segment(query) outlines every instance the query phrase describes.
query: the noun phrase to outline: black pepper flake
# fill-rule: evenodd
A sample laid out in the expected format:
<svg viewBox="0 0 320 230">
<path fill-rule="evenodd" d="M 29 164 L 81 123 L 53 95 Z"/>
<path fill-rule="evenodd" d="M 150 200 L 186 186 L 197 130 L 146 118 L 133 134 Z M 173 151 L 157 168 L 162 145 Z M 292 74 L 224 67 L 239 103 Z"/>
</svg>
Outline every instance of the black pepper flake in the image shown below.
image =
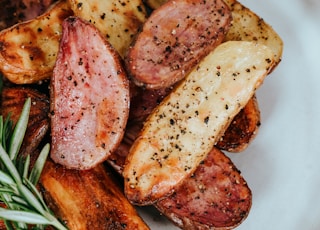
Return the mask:
<svg viewBox="0 0 320 230">
<path fill-rule="evenodd" d="M 142 6 L 138 5 L 140 6 L 137 6 L 137 8 L 139 12 L 143 12 Z"/>
<path fill-rule="evenodd" d="M 104 13 L 100 15 L 100 17 L 103 21 L 105 19 L 106 13 Z"/>
<path fill-rule="evenodd" d="M 171 53 L 172 51 L 172 50 L 171 46 L 167 46 L 165 49 L 165 52 Z"/>
<path fill-rule="evenodd" d="M 175 123 L 174 119 L 170 119 L 170 125 L 174 125 Z"/>
<path fill-rule="evenodd" d="M 83 3 L 81 2 L 80 1 L 77 5 L 77 8 L 80 9 L 82 7 Z"/>
<path fill-rule="evenodd" d="M 209 116 L 208 116 L 204 119 L 204 123 L 207 124 L 208 124 L 209 120 Z"/>
</svg>

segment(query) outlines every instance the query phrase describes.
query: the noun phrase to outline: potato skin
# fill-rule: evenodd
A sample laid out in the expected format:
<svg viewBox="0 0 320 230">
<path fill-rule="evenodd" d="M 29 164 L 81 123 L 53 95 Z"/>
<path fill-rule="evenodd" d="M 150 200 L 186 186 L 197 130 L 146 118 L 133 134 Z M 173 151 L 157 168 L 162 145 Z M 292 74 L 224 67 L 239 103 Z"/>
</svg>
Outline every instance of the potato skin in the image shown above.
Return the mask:
<svg viewBox="0 0 320 230">
<path fill-rule="evenodd" d="M 247 216 L 251 208 L 252 198 L 251 191 L 246 182 L 241 175 L 239 171 L 227 156 L 218 149 L 214 147 L 210 152 L 205 160 L 199 165 L 197 169 L 189 178 L 185 179 L 181 186 L 171 195 L 157 202 L 155 205 L 159 210 L 178 226 L 184 229 L 192 230 L 200 229 L 204 230 L 208 229 L 232 229 L 241 223 Z"/>
<path fill-rule="evenodd" d="M 197 165 L 201 162 L 223 134 L 234 117 L 241 110 L 254 94 L 256 89 L 260 86 L 274 64 L 272 51 L 267 47 L 253 42 L 235 41 L 230 41 L 222 44 L 199 63 L 186 77 L 160 104 L 147 119 L 142 130 L 132 146 L 123 173 L 125 180 L 125 189 L 126 195 L 131 202 L 142 205 L 152 204 L 163 197 L 173 193 L 176 187 L 188 176 L 193 173 Z"/>
<path fill-rule="evenodd" d="M 50 95 L 51 105 L 50 109 L 51 113 L 51 125 L 52 147 L 50 155 L 55 162 L 63 165 L 68 168 L 85 170 L 93 167 L 107 159 L 110 154 L 118 146 L 123 136 L 128 117 L 130 100 L 129 95 L 129 83 L 120 58 L 117 52 L 103 36 L 98 29 L 88 22 L 76 16 L 65 19 L 63 23 L 63 32 L 58 55 L 51 80 Z"/>
<path fill-rule="evenodd" d="M 46 11 L 55 0 L 1 0 L 0 17 L 0 30 L 2 30 L 22 21 L 30 20 L 38 16 Z"/>
<path fill-rule="evenodd" d="M 145 7 L 141 0 L 120 1 L 102 0 L 69 0 L 72 9 L 75 15 L 92 23 L 96 27 L 98 28 L 103 35 L 112 45 L 118 52 L 123 59 L 129 46 L 132 42 L 136 33 L 145 21 L 147 17 L 147 15 Z"/>
<path fill-rule="evenodd" d="M 24 104 L 27 98 L 31 98 L 31 107 L 30 109 L 28 127 L 19 153 L 25 156 L 34 154 L 33 153 L 38 147 L 49 130 L 49 125 L 50 123 L 48 113 L 49 115 L 49 99 L 47 95 L 34 88 L 18 86 L 12 87 L 7 86 L 2 89 L 1 95 L 1 115 L 5 118 L 10 114 L 10 119 L 15 123 L 17 122 L 22 110 Z"/>
<path fill-rule="evenodd" d="M 137 36 L 134 42 L 129 48 L 128 53 L 125 58 L 126 66 L 131 77 L 136 84 L 151 89 L 157 89 L 169 87 L 184 78 L 193 67 L 212 50 L 221 43 L 229 28 L 232 19 L 230 11 L 226 4 L 221 0 L 210 1 L 200 0 L 177 0 L 168 2 L 152 12 L 150 16 L 144 24 L 141 31 Z"/>
<path fill-rule="evenodd" d="M 251 142 L 254 139 L 258 132 L 259 128 L 261 124 L 260 116 L 260 112 L 257 99 L 255 94 L 249 101 L 246 105 L 235 117 L 219 141 L 217 142 L 216 147 L 222 150 L 235 153 L 239 152 L 244 151 Z"/>
<path fill-rule="evenodd" d="M 32 20 L 20 23 L 6 29 L 0 32 L 0 70 L 8 80 L 16 84 L 27 84 L 36 83 L 42 80 L 50 78 L 56 60 L 62 28 L 61 25 L 63 20 L 67 17 L 73 14 L 68 4 L 65 0 L 61 0 L 51 7 L 47 12 Z"/>
<path fill-rule="evenodd" d="M 253 41 L 264 45 L 268 47 L 273 51 L 275 64 L 271 70 L 270 68 L 270 73 L 280 63 L 282 55 L 283 49 L 283 42 L 281 38 L 271 26 L 260 17 L 248 8 L 243 5 L 239 2 L 234 0 L 224 0 L 230 8 L 232 15 L 233 20 L 230 28 L 225 38 L 225 41 Z"/>
<path fill-rule="evenodd" d="M 232 229 L 245 220 L 251 208 L 252 200 L 251 190 L 240 172 L 228 157 L 218 148 L 214 147 L 210 152 L 207 157 L 197 168 L 195 172 L 189 177 L 185 179 L 172 195 L 163 198 L 153 205 L 171 221 L 180 228 L 189 230 L 196 229 Z M 142 124 L 135 123 L 128 126 L 125 137 L 118 149 L 112 154 L 108 161 L 120 175 L 122 174 L 126 156 L 128 155 L 132 143 L 138 135 Z"/>
</svg>

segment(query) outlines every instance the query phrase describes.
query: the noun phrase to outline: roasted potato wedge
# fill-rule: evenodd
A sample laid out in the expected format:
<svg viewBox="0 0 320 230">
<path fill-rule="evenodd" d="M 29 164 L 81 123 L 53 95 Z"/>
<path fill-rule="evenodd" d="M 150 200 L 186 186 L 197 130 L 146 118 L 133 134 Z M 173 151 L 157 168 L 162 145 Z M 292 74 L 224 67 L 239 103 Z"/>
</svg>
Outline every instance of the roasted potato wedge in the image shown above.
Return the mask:
<svg viewBox="0 0 320 230">
<path fill-rule="evenodd" d="M 283 49 L 283 42 L 279 35 L 274 31 L 272 27 L 268 24 L 260 17 L 248 8 L 243 5 L 239 2 L 235 0 L 223 0 L 229 7 L 232 12 L 233 21 L 230 29 L 224 41 L 236 40 L 249 41 L 255 41 L 259 43 L 263 44 L 269 47 L 274 52 L 275 62 L 279 63 L 281 60 Z M 145 0 L 146 4 L 152 9 L 156 9 L 163 5 L 168 0 Z"/>
<path fill-rule="evenodd" d="M 233 118 L 245 105 L 251 98 L 274 64 L 272 51 L 266 46 L 252 42 L 234 41 L 224 42 L 219 46 L 196 66 L 192 72 L 168 95 L 148 118 L 140 134 L 131 148 L 123 174 L 125 179 L 125 192 L 130 201 L 141 205 L 151 204 L 174 191 L 175 187 L 181 183 L 186 177 L 193 173 L 201 161 L 205 159 L 208 153 L 224 132 Z"/>
<path fill-rule="evenodd" d="M 130 96 L 129 95 L 129 83 L 124 69 L 121 63 L 121 59 L 115 50 L 94 25 L 78 17 L 75 16 L 65 19 L 62 25 L 63 31 L 56 63 L 54 68 L 50 86 L 51 135 L 52 139 L 52 144 L 50 155 L 54 162 L 61 164 L 68 168 L 79 169 L 89 169 L 106 160 L 113 150 L 114 151 L 122 140 L 129 113 Z"/>
<path fill-rule="evenodd" d="M 172 195 L 158 201 L 155 205 L 158 209 L 174 223 L 182 229 L 212 229 L 219 230 L 232 229 L 239 225 L 248 215 L 251 207 L 252 197 L 251 191 L 246 182 L 241 175 L 239 171 L 228 157 L 221 151 L 214 147 L 211 150 L 205 160 L 199 165 L 194 173 L 190 177 L 185 179 L 182 184 Z"/>
<path fill-rule="evenodd" d="M 133 39 L 139 28 L 143 23 L 146 19 L 147 14 L 144 6 L 141 0 L 132 0 L 125 3 L 120 1 L 100 0 L 69 0 L 72 9 L 75 15 L 88 21 L 89 21 L 95 25 L 119 53 L 122 58 Z"/>
<path fill-rule="evenodd" d="M 140 217 L 135 209 L 124 196 L 122 188 L 118 183 L 113 173 L 106 166 L 99 165 L 90 170 L 80 171 L 67 169 L 48 160 L 41 176 L 40 182 L 44 196 L 49 206 L 54 212 L 59 217 L 64 221 L 69 229 L 85 230 L 98 229 L 126 229 L 131 230 L 140 229 L 145 230 L 149 228 Z"/>
<path fill-rule="evenodd" d="M 150 16 L 144 24 L 141 30 L 137 35 L 133 44 L 129 47 L 128 52 L 125 58 L 126 68 L 131 79 L 136 85 L 150 89 L 160 89 L 170 87 L 184 78 L 197 63 L 209 53 L 217 47 L 223 41 L 231 23 L 231 12 L 223 0 L 210 1 L 196 0 L 191 1 L 179 0 L 167 2 L 159 8 L 153 11 Z"/>
<path fill-rule="evenodd" d="M 229 6 L 231 10 L 233 19 L 232 24 L 225 38 L 225 41 L 237 40 L 246 41 L 254 41 L 261 44 L 265 45 L 273 51 L 275 63 L 278 64 L 281 60 L 283 49 L 283 42 L 279 35 L 274 31 L 272 27 L 256 14 L 252 11 L 240 3 L 236 1 L 230 0 L 224 0 Z"/>
<path fill-rule="evenodd" d="M 184 229 L 230 229 L 240 224 L 247 216 L 251 207 L 252 198 L 251 191 L 243 177 L 241 176 L 240 172 L 228 157 L 221 151 L 214 146 L 204 161 L 198 166 L 196 170 L 191 176 L 184 179 L 183 182 L 172 195 L 165 197 L 154 204 L 157 209 L 176 225 Z M 107 162 L 120 174 L 122 174 L 126 156 L 128 155 L 131 145 L 139 132 L 142 123 L 136 122 L 133 124 L 129 124 L 127 128 L 125 137 L 118 149 L 112 153 L 110 157 Z"/>
<path fill-rule="evenodd" d="M 50 77 L 56 60 L 62 28 L 61 26 L 63 19 L 72 14 L 70 7 L 66 1 L 59 1 L 45 13 L 35 19 L 17 24 L 0 32 L 0 71 L 12 82 L 18 84 L 23 84 L 34 83 L 46 79 Z"/>
<path fill-rule="evenodd" d="M 279 35 L 274 31 L 272 27 L 256 14 L 236 0 L 224 0 L 231 10 L 233 21 L 232 19 L 232 24 L 225 38 L 225 41 L 230 41 L 234 40 L 239 41 L 254 41 L 268 46 L 274 53 L 274 60 L 277 65 L 281 60 L 283 49 L 283 42 Z M 243 151 L 248 145 L 251 140 L 256 136 L 255 134 L 259 128 L 260 120 L 260 113 L 256 99 L 254 99 L 255 102 L 251 104 L 234 119 L 238 119 L 230 124 L 231 128 L 227 129 L 222 141 L 218 145 L 219 148 L 231 152 L 236 152 Z M 150 0 L 145 2 L 153 9 L 160 7 L 167 0 Z M 242 122 L 239 122 L 240 119 L 246 119 Z M 248 117 L 244 117 L 245 113 Z M 245 126 L 243 122 L 247 125 Z"/>
<path fill-rule="evenodd" d="M 47 95 L 38 91 L 38 90 L 32 88 L 24 87 L 18 86 L 20 87 L 4 87 L 1 94 L 1 114 L 5 119 L 10 113 L 10 118 L 15 124 L 18 120 L 25 102 L 27 98 L 31 98 L 31 106 L 29 116 L 28 128 L 19 153 L 25 156 L 33 153 L 38 147 L 47 133 L 49 129 L 49 99 Z"/>
</svg>

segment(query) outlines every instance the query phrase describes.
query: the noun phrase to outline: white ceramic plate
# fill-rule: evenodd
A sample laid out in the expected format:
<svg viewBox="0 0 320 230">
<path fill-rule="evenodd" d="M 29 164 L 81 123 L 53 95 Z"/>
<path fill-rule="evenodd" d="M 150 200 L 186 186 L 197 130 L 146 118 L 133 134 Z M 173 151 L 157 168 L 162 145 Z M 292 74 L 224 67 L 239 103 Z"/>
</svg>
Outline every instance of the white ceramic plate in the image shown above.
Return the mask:
<svg viewBox="0 0 320 230">
<path fill-rule="evenodd" d="M 278 32 L 284 41 L 284 51 L 282 61 L 275 71 L 267 78 L 257 93 L 262 119 L 262 125 L 256 138 L 246 151 L 240 154 L 228 154 L 239 169 L 251 188 L 253 195 L 253 203 L 248 218 L 236 229 L 243 230 L 320 230 L 320 0 L 270 0 L 266 1 L 250 0 L 239 0 L 245 5 L 258 14 Z M 150 225 L 152 230 L 159 229 L 178 229 L 152 209 L 143 209 L 142 214 Z"/>
</svg>

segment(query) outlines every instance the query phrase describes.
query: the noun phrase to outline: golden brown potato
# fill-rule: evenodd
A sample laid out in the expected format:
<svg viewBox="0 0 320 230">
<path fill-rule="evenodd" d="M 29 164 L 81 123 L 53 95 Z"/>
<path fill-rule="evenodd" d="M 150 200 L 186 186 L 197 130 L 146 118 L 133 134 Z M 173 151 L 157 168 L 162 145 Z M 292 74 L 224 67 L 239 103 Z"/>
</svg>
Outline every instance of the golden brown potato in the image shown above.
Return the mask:
<svg viewBox="0 0 320 230">
<path fill-rule="evenodd" d="M 278 64 L 281 60 L 283 48 L 283 42 L 279 35 L 274 31 L 272 27 L 256 14 L 252 11 L 238 2 L 233 0 L 224 0 L 230 8 L 232 12 L 233 21 L 229 31 L 226 36 L 225 41 L 235 40 L 248 41 L 253 41 L 267 46 L 273 51 L 276 64 Z"/>
<path fill-rule="evenodd" d="M 138 29 L 145 20 L 146 18 L 146 11 L 143 4 L 141 0 L 134 0 L 123 2 L 119 1 L 103 0 L 69 0 L 71 7 L 74 12 L 74 15 L 89 21 L 95 25 L 119 53 L 121 57 L 124 57 L 125 52 L 129 45 L 132 41 L 135 34 L 137 33 Z"/>
<path fill-rule="evenodd" d="M 61 24 L 64 18 L 72 14 L 68 4 L 66 1 L 60 1 L 50 9 L 50 10 L 38 17 L 30 21 L 23 22 L 0 32 L 0 71 L 13 83 L 19 84 L 34 83 L 49 78 L 52 72 L 53 67 L 55 63 L 62 29 Z"/>
<path fill-rule="evenodd" d="M 253 42 L 235 41 L 231 41 L 220 44 L 215 50 L 202 60 L 170 94 L 160 104 L 148 118 L 141 132 L 131 148 L 123 174 L 125 181 L 125 192 L 129 200 L 140 205 L 152 204 L 160 198 L 173 192 L 176 187 L 188 176 L 192 174 L 201 161 L 203 161 L 212 147 L 219 139 L 234 117 L 247 103 L 263 81 L 269 70 L 273 65 L 273 53 L 268 47 Z"/>
<path fill-rule="evenodd" d="M 58 217 L 62 219 L 70 230 L 114 229 L 122 229 L 133 230 L 138 229 L 145 230 L 150 229 L 140 217 L 135 209 L 124 196 L 121 186 L 116 181 L 113 173 L 107 168 L 102 165 L 100 165 L 90 170 L 86 170 L 80 171 L 67 169 L 48 160 L 41 176 L 40 181 L 44 195 L 49 206 Z"/>
</svg>

